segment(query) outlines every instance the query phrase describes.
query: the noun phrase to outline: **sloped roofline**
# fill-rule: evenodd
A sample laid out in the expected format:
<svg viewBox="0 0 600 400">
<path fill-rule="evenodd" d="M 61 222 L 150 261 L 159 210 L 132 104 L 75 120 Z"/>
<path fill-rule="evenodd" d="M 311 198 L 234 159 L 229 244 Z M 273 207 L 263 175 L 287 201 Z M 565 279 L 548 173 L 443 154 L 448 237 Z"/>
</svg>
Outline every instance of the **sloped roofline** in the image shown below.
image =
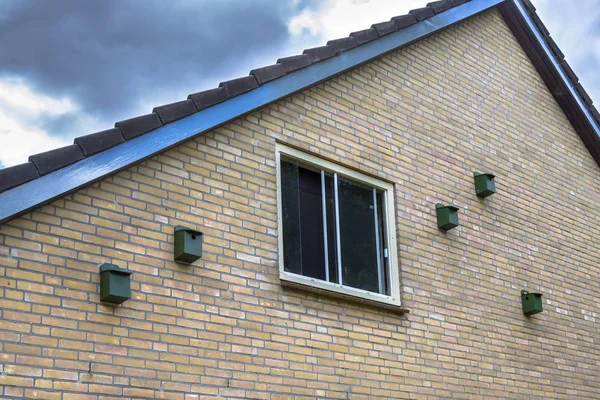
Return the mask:
<svg viewBox="0 0 600 400">
<path fill-rule="evenodd" d="M 564 55 L 555 42 L 537 14 L 536 9 L 530 0 L 513 0 L 504 2 L 497 7 L 505 21 L 545 83 L 548 88 L 596 162 L 600 167 L 600 114 L 594 105 L 592 100 L 579 81 L 579 79 L 565 59 Z"/>
<path fill-rule="evenodd" d="M 568 89 L 568 97 L 561 86 L 560 91 L 552 90 L 556 98 L 573 102 L 579 107 L 579 113 L 586 118 L 588 135 L 582 135 L 576 124 L 571 121 L 600 166 L 600 140 L 599 117 L 589 98 L 584 96 L 568 73 L 566 62 L 556 62 L 556 56 L 546 41 L 550 36 L 544 34 L 532 4 L 527 0 L 443 0 L 431 3 L 406 15 L 395 17 L 390 21 L 372 25 L 371 29 L 352 33 L 349 37 L 330 41 L 326 46 L 305 50 L 303 55 L 279 59 L 277 64 L 251 71 L 249 76 L 221 83 L 218 88 L 190 95 L 187 100 L 155 108 L 151 114 L 116 123 L 115 128 L 76 139 L 73 145 L 32 156 L 30 162 L 0 171 L 0 204 L 0 224 L 107 177 L 260 108 L 387 54 L 493 7 L 498 6 L 505 19 L 531 58 L 523 41 L 534 39 L 554 64 L 550 63 Z M 528 37 L 509 23 L 516 15 L 520 29 L 529 29 Z M 594 135 L 589 135 L 590 127 Z M 561 105 L 568 116 L 565 106 Z"/>
</svg>

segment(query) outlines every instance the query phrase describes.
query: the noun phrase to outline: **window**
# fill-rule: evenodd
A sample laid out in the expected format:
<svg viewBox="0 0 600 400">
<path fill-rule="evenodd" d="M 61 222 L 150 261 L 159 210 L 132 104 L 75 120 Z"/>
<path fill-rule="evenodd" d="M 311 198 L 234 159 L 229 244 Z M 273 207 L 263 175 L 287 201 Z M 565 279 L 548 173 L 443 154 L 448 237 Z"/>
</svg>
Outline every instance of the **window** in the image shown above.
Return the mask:
<svg viewBox="0 0 600 400">
<path fill-rule="evenodd" d="M 393 305 L 400 305 L 398 271 L 396 255 L 393 190 L 391 184 L 282 145 L 277 145 L 280 269 L 281 280 L 316 288 L 369 299 Z"/>
</svg>

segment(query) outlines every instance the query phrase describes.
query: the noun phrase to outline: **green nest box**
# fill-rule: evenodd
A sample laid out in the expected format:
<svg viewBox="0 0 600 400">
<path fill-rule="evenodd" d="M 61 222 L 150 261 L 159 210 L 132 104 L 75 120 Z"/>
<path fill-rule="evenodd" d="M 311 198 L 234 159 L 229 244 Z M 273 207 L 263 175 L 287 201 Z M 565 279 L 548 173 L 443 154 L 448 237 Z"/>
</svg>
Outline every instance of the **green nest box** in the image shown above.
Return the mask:
<svg viewBox="0 0 600 400">
<path fill-rule="evenodd" d="M 542 293 L 530 293 L 526 290 L 522 290 L 521 292 L 523 313 L 526 315 L 533 315 L 539 313 L 543 311 L 542 300 Z"/>
<path fill-rule="evenodd" d="M 100 266 L 100 273 L 101 277 L 100 282 L 100 301 L 103 302 L 115 304 L 121 304 L 126 300 L 131 298 L 130 280 L 131 272 L 120 268 L 115 265 L 106 263 Z"/>
<path fill-rule="evenodd" d="M 458 216 L 458 212 L 459 208 L 455 206 L 451 205 L 445 206 L 441 204 L 436 204 L 437 220 L 438 228 L 446 231 L 454 228 L 459 226 Z"/>
<path fill-rule="evenodd" d="M 495 175 L 488 173 L 475 173 L 474 176 L 475 187 L 477 196 L 484 198 L 493 194 L 496 192 L 495 181 Z"/>
<path fill-rule="evenodd" d="M 174 257 L 175 261 L 182 263 L 190 264 L 202 257 L 202 251 L 203 233 L 199 231 L 194 230 L 180 226 L 175 226 L 175 244 Z"/>
</svg>

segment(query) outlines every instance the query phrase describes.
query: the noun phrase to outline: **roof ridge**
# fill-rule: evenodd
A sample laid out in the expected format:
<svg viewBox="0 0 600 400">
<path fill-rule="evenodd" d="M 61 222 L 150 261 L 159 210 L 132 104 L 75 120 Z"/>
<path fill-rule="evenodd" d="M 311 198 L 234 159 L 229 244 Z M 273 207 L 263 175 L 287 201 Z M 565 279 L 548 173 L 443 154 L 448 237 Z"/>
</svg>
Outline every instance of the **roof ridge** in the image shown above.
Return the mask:
<svg viewBox="0 0 600 400">
<path fill-rule="evenodd" d="M 276 64 L 254 69 L 246 76 L 222 82 L 215 88 L 191 94 L 184 100 L 155 107 L 151 113 L 116 122 L 113 128 L 74 138 L 74 144 L 29 156 L 28 162 L 0 170 L 0 193 L 55 171 L 141 135 L 252 90 L 284 75 L 330 58 L 361 45 L 377 39 L 472 0 L 441 0 L 428 3 L 425 7 L 412 10 L 407 14 L 394 17 L 387 21 L 373 24 L 370 28 L 352 33 L 347 37 L 328 41 L 326 45 L 304 50 L 302 54 L 278 59 Z"/>
</svg>

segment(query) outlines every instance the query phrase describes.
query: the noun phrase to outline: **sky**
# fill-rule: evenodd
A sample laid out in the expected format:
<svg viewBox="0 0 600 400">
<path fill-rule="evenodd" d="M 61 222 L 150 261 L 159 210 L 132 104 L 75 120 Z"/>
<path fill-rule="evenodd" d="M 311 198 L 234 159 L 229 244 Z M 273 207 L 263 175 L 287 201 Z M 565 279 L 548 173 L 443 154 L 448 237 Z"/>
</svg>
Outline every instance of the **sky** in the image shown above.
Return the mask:
<svg viewBox="0 0 600 400">
<path fill-rule="evenodd" d="M 215 87 L 222 81 L 247 75 L 251 69 L 275 63 L 278 58 L 302 53 L 303 49 L 324 45 L 329 40 L 341 37 L 425 5 L 428 0 L 114 0 L 91 1 L 70 0 L 0 0 L 0 168 L 27 162 L 29 155 L 72 144 L 74 138 L 114 127 L 114 122 L 151 112 L 153 107 L 185 99 L 188 94 Z M 541 18 L 592 98 L 600 100 L 600 5 L 600 0 L 532 0 Z"/>
</svg>

